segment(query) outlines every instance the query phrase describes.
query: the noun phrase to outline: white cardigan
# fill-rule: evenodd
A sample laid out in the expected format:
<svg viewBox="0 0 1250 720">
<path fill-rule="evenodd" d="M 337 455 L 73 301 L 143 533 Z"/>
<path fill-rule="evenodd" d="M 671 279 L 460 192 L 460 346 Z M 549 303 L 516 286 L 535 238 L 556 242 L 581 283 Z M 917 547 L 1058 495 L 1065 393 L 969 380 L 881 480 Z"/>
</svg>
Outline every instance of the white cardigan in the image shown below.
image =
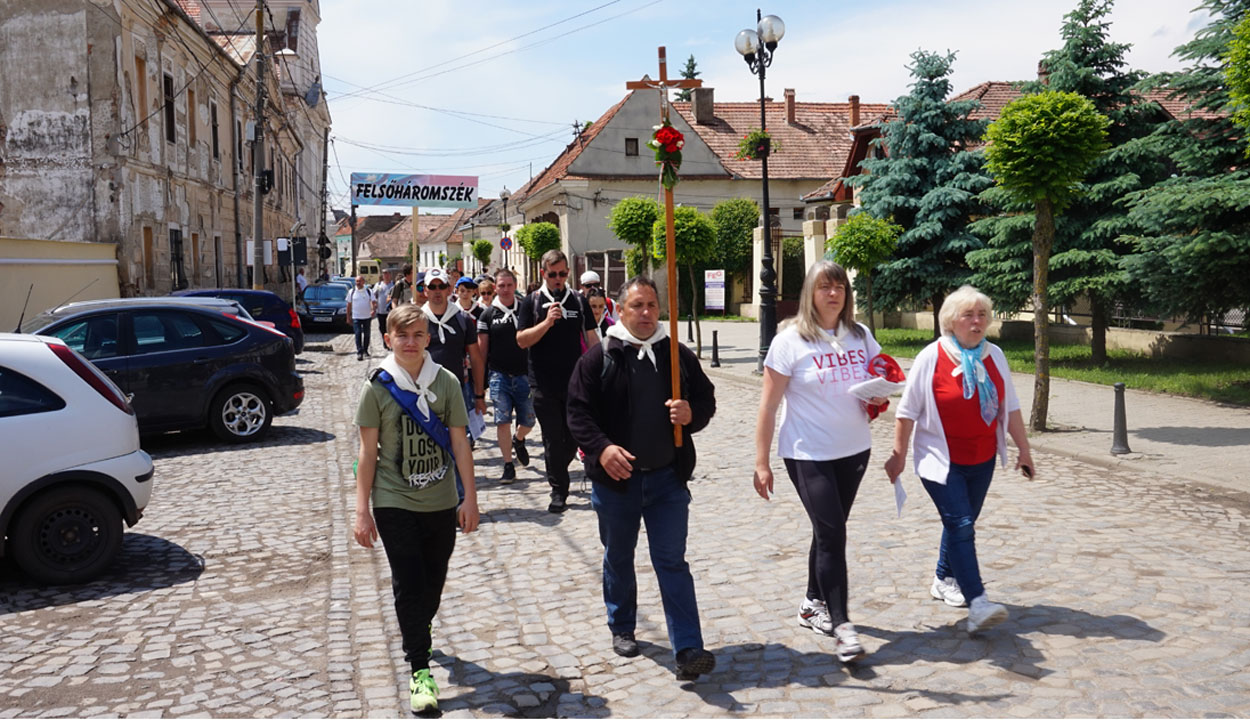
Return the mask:
<svg viewBox="0 0 1250 720">
<path fill-rule="evenodd" d="M 950 468 L 949 450 L 933 390 L 933 381 L 941 339 L 923 348 L 916 358 L 908 376 L 903 394 L 896 412 L 896 417 L 915 421 L 912 445 L 914 471 L 919 477 L 944 485 Z M 1007 464 L 1006 428 L 1009 413 L 1021 409 L 1015 392 L 1010 370 L 1004 354 L 999 347 L 987 341 L 988 353 L 1004 383 L 1004 398 L 1000 399 L 996 430 L 997 448 L 1001 466 Z"/>
</svg>

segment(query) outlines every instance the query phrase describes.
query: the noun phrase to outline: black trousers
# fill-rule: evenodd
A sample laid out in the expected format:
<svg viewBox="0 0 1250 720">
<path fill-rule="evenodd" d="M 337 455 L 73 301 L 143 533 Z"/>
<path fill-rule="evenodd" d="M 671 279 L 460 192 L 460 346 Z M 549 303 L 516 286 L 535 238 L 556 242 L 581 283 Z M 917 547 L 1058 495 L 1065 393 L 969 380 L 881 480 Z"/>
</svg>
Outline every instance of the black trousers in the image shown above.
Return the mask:
<svg viewBox="0 0 1250 720">
<path fill-rule="evenodd" d="M 807 598 L 825 601 L 834 626 L 848 621 L 848 587 L 846 557 L 846 524 L 871 452 L 866 450 L 858 454 L 828 461 L 784 460 L 789 475 L 808 514 L 813 527 L 813 536 L 809 551 Z"/>
<path fill-rule="evenodd" d="M 375 523 L 391 568 L 394 600 L 406 660 L 414 672 L 428 668 L 432 648 L 431 623 L 439 607 L 450 559 L 456 540 L 457 517 L 455 509 L 432 512 L 418 512 L 396 508 L 374 508 Z"/>
<path fill-rule="evenodd" d="M 568 498 L 570 482 L 568 467 L 576 455 L 577 445 L 572 436 L 567 424 L 566 405 L 566 396 L 543 392 L 535 388 L 533 396 L 535 414 L 541 427 L 546 475 L 551 489 L 551 495 Z"/>
<path fill-rule="evenodd" d="M 388 313 L 377 313 L 377 319 L 379 332 L 384 341 L 384 345 L 386 345 L 386 341 L 385 334 L 387 330 L 386 326 L 387 322 Z"/>
</svg>

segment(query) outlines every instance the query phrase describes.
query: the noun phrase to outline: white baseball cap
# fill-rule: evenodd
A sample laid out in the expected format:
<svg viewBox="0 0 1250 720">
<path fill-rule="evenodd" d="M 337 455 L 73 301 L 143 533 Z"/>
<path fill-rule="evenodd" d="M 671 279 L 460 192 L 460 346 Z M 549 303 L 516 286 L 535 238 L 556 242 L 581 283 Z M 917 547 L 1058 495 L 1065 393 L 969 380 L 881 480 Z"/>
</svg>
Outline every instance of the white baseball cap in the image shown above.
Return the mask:
<svg viewBox="0 0 1250 720">
<path fill-rule="evenodd" d="M 592 270 L 583 273 L 580 278 L 580 283 L 583 285 L 590 283 L 600 283 L 601 279 L 598 273 Z"/>
<path fill-rule="evenodd" d="M 425 270 L 424 279 L 426 286 L 436 280 L 441 281 L 446 284 L 450 285 L 450 281 L 445 270 L 437 267 Z"/>
</svg>

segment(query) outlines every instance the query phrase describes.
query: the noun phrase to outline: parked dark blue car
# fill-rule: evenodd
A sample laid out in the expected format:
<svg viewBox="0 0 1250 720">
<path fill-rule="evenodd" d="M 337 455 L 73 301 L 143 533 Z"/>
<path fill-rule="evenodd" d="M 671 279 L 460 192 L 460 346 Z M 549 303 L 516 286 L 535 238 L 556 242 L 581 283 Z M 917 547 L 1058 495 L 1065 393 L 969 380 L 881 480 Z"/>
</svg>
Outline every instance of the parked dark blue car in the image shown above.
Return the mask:
<svg viewBox="0 0 1250 720">
<path fill-rule="evenodd" d="M 238 302 L 255 320 L 272 323 L 276 329 L 288 336 L 292 340 L 295 354 L 301 353 L 304 345 L 304 331 L 299 317 L 290 304 L 273 292 L 261 290 L 228 288 L 194 289 L 175 292 L 174 296 L 202 296 L 223 298 Z"/>
<path fill-rule="evenodd" d="M 129 396 L 142 434 L 207 427 L 228 443 L 261 439 L 269 430 L 273 417 L 298 408 L 304 397 L 303 380 L 296 371 L 292 341 L 281 332 L 231 313 L 234 303 L 208 298 L 131 298 L 70 303 L 33 317 L 22 325 L 23 332 L 57 337 L 91 361 Z"/>
</svg>

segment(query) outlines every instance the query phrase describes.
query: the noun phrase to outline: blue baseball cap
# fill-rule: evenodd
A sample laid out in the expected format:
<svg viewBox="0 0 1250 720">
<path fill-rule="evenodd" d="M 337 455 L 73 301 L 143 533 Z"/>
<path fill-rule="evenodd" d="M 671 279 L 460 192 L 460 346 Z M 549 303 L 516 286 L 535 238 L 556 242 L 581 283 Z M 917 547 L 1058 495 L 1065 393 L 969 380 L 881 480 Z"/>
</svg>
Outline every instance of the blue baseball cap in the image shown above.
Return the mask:
<svg viewBox="0 0 1250 720">
<path fill-rule="evenodd" d="M 467 286 L 473 288 L 477 288 L 477 282 L 473 278 L 466 276 L 459 278 L 456 284 L 457 289 L 461 286 Z"/>
</svg>

